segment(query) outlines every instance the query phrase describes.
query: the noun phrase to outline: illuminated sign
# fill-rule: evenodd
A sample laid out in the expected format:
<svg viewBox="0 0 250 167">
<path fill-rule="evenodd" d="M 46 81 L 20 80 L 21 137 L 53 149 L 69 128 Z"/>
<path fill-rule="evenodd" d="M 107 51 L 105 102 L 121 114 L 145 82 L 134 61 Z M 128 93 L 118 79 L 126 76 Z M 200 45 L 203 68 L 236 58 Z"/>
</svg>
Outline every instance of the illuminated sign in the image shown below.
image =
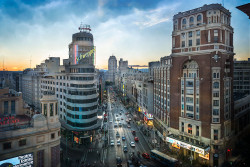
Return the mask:
<svg viewBox="0 0 250 167">
<path fill-rule="evenodd" d="M 17 118 L 13 116 L 6 116 L 8 117 L 4 117 L 0 118 L 0 125 L 7 125 L 14 124 L 19 122 L 19 119 L 15 119 Z"/>
<path fill-rule="evenodd" d="M 174 144 L 172 143 L 178 143 L 180 147 L 183 147 L 184 148 L 198 153 L 204 155 L 205 151 L 204 149 L 191 145 L 177 140 L 173 139 L 169 137 L 167 137 L 167 142 Z"/>
<path fill-rule="evenodd" d="M 74 141 L 77 143 L 79 143 L 79 138 L 75 136 L 74 137 Z"/>
<path fill-rule="evenodd" d="M 178 149 L 180 149 L 180 143 L 176 141 L 177 142 L 172 143 L 172 147 L 174 147 Z"/>
<path fill-rule="evenodd" d="M 200 154 L 199 153 L 199 157 L 209 160 L 209 153 L 208 153 L 204 155 Z"/>
<path fill-rule="evenodd" d="M 0 166 L 3 167 L 25 167 L 23 166 L 28 167 L 33 167 L 33 153 L 30 153 L 23 155 L 8 159 L 1 161 L 0 162 Z"/>
</svg>

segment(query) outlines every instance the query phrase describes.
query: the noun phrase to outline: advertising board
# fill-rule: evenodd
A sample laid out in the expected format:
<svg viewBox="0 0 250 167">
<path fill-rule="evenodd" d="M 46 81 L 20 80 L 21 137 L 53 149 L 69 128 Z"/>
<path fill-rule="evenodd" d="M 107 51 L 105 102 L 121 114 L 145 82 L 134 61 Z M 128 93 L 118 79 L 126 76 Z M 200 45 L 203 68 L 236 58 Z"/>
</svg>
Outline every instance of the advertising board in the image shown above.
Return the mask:
<svg viewBox="0 0 250 167">
<path fill-rule="evenodd" d="M 18 156 L 4 160 L 0 161 L 0 167 L 33 167 L 34 162 L 33 161 L 33 153 L 30 153 L 26 154 Z"/>
</svg>

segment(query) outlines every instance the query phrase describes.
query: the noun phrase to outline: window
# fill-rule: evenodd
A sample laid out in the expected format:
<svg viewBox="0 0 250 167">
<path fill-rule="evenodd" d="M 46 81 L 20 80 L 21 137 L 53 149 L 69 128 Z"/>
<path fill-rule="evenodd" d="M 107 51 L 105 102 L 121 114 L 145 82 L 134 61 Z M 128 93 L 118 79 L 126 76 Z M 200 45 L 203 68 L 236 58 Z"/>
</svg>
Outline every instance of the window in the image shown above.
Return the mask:
<svg viewBox="0 0 250 167">
<path fill-rule="evenodd" d="M 4 115 L 8 115 L 8 101 L 4 101 Z"/>
<path fill-rule="evenodd" d="M 58 131 L 58 136 L 60 136 L 60 131 Z"/>
<path fill-rule="evenodd" d="M 182 24 L 186 24 L 186 20 L 185 17 L 182 21 Z"/>
<path fill-rule="evenodd" d="M 19 140 L 19 146 L 23 146 L 26 145 L 26 139 L 21 139 L 23 140 Z"/>
<path fill-rule="evenodd" d="M 194 22 L 194 18 L 192 17 L 190 17 L 189 22 L 192 23 Z"/>
<path fill-rule="evenodd" d="M 192 37 L 192 31 L 191 31 L 188 33 L 189 37 Z"/>
<path fill-rule="evenodd" d="M 15 100 L 12 100 L 11 103 L 11 114 L 15 114 Z"/>
<path fill-rule="evenodd" d="M 193 81 L 186 81 L 186 87 L 193 87 Z"/>
<path fill-rule="evenodd" d="M 200 36 L 200 30 L 197 30 L 196 32 L 196 36 Z"/>
<path fill-rule="evenodd" d="M 3 150 L 11 149 L 11 142 L 6 142 L 8 143 L 3 143 Z"/>
<path fill-rule="evenodd" d="M 182 47 L 185 47 L 185 41 L 182 41 Z"/>
<path fill-rule="evenodd" d="M 188 124 L 188 133 L 191 134 L 192 134 L 192 125 L 190 124 Z"/>
<path fill-rule="evenodd" d="M 47 104 L 44 104 L 44 116 L 47 116 Z"/>
<path fill-rule="evenodd" d="M 219 100 L 213 100 L 213 106 L 219 106 Z"/>
<path fill-rule="evenodd" d="M 185 39 L 185 33 L 182 33 L 181 36 L 182 39 Z"/>
<path fill-rule="evenodd" d="M 54 139 L 55 137 L 55 133 L 52 133 L 51 135 L 51 139 Z"/>
<path fill-rule="evenodd" d="M 181 131 L 184 132 L 184 122 L 182 122 L 181 127 L 182 128 Z"/>
<path fill-rule="evenodd" d="M 214 140 L 218 140 L 218 130 L 215 130 L 214 128 Z"/>
<path fill-rule="evenodd" d="M 185 106 L 187 107 L 187 111 L 193 111 L 193 106 L 189 105 Z"/>
<path fill-rule="evenodd" d="M 53 103 L 50 103 L 50 116 L 53 116 Z"/>
<path fill-rule="evenodd" d="M 193 103 L 193 98 L 191 97 L 186 97 L 186 102 L 189 103 Z"/>
<path fill-rule="evenodd" d="M 219 123 L 219 118 L 213 118 L 213 123 Z"/>
<path fill-rule="evenodd" d="M 198 22 L 201 21 L 202 18 L 200 14 L 199 16 L 198 14 L 197 19 Z"/>
<path fill-rule="evenodd" d="M 219 115 L 219 109 L 213 109 L 213 115 Z"/>
<path fill-rule="evenodd" d="M 213 92 L 213 97 L 219 97 L 219 92 Z"/>
<path fill-rule="evenodd" d="M 199 136 L 199 126 L 196 126 L 196 136 Z"/>
<path fill-rule="evenodd" d="M 218 30 L 214 30 L 214 43 L 218 43 Z"/>
<path fill-rule="evenodd" d="M 196 44 L 197 46 L 200 45 L 200 39 L 196 39 Z"/>
<path fill-rule="evenodd" d="M 55 106 L 55 115 L 58 115 L 58 106 L 56 101 Z"/>
<path fill-rule="evenodd" d="M 218 89 L 219 87 L 219 82 L 214 82 L 213 84 L 213 88 Z"/>
<path fill-rule="evenodd" d="M 192 40 L 189 40 L 189 46 L 192 46 Z"/>
</svg>

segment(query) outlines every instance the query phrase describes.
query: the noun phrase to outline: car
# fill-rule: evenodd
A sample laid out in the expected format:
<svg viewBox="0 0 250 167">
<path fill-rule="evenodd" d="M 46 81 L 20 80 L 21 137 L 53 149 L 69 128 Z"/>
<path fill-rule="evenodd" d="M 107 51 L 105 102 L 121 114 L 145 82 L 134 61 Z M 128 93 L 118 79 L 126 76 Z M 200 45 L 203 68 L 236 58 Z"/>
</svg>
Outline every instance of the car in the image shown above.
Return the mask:
<svg viewBox="0 0 250 167">
<path fill-rule="evenodd" d="M 139 141 L 139 138 L 137 137 L 134 138 L 135 141 Z"/>
<path fill-rule="evenodd" d="M 120 114 L 121 115 L 122 115 L 121 111 Z"/>
<path fill-rule="evenodd" d="M 121 157 L 116 157 L 116 161 L 117 165 L 121 165 L 122 161 Z"/>
<path fill-rule="evenodd" d="M 123 120 L 123 117 L 121 117 L 121 120 Z"/>
<path fill-rule="evenodd" d="M 135 143 L 134 142 L 130 142 L 130 146 L 133 147 L 135 147 Z"/>
<path fill-rule="evenodd" d="M 114 123 L 114 127 L 117 127 L 118 126 L 117 123 Z"/>
<path fill-rule="evenodd" d="M 118 114 L 116 114 L 116 117 L 118 117 Z"/>
<path fill-rule="evenodd" d="M 110 143 L 111 146 L 114 146 L 114 140 L 111 140 Z"/>
<path fill-rule="evenodd" d="M 136 133 L 136 131 L 133 130 L 132 133 L 134 136 Z"/>
<path fill-rule="evenodd" d="M 116 137 L 120 137 L 119 132 L 117 132 L 116 135 Z"/>
<path fill-rule="evenodd" d="M 131 126 L 129 125 L 126 126 L 129 128 L 131 128 Z"/>
<path fill-rule="evenodd" d="M 120 146 L 121 144 L 120 140 L 117 140 L 117 146 Z"/>
<path fill-rule="evenodd" d="M 125 141 L 126 140 L 125 136 L 122 136 L 122 140 Z"/>
<path fill-rule="evenodd" d="M 121 121 L 120 123 L 119 121 L 119 127 L 123 126 L 122 125 Z"/>
<path fill-rule="evenodd" d="M 120 118 L 117 118 L 117 121 L 120 121 Z"/>
<path fill-rule="evenodd" d="M 143 157 L 146 159 L 150 159 L 150 157 L 148 153 L 143 153 L 142 156 Z"/>
<path fill-rule="evenodd" d="M 110 120 L 109 123 L 112 123 L 112 120 Z"/>
<path fill-rule="evenodd" d="M 129 118 L 129 122 L 130 121 L 133 119 Z"/>
<path fill-rule="evenodd" d="M 128 149 L 126 145 L 124 146 L 123 147 L 123 151 L 126 152 L 128 151 Z"/>
</svg>

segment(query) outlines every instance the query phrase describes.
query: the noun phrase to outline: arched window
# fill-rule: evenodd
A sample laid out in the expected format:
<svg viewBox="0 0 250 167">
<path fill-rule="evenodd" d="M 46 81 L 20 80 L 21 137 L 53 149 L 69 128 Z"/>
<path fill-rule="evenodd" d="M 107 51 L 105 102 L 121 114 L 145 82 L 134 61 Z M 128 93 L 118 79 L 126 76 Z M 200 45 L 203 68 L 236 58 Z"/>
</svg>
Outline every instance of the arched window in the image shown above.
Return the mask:
<svg viewBox="0 0 250 167">
<path fill-rule="evenodd" d="M 192 17 L 190 17 L 189 22 L 192 23 L 194 22 L 194 18 Z"/>
<path fill-rule="evenodd" d="M 191 134 L 192 134 L 192 125 L 190 124 L 188 124 L 188 133 Z"/>
<path fill-rule="evenodd" d="M 214 82 L 213 84 L 213 88 L 219 88 L 219 82 Z"/>
<path fill-rule="evenodd" d="M 186 20 L 185 17 L 182 21 L 182 24 L 186 24 Z"/>
<path fill-rule="evenodd" d="M 198 22 L 201 21 L 202 17 L 200 14 L 197 16 L 197 20 Z"/>
</svg>

